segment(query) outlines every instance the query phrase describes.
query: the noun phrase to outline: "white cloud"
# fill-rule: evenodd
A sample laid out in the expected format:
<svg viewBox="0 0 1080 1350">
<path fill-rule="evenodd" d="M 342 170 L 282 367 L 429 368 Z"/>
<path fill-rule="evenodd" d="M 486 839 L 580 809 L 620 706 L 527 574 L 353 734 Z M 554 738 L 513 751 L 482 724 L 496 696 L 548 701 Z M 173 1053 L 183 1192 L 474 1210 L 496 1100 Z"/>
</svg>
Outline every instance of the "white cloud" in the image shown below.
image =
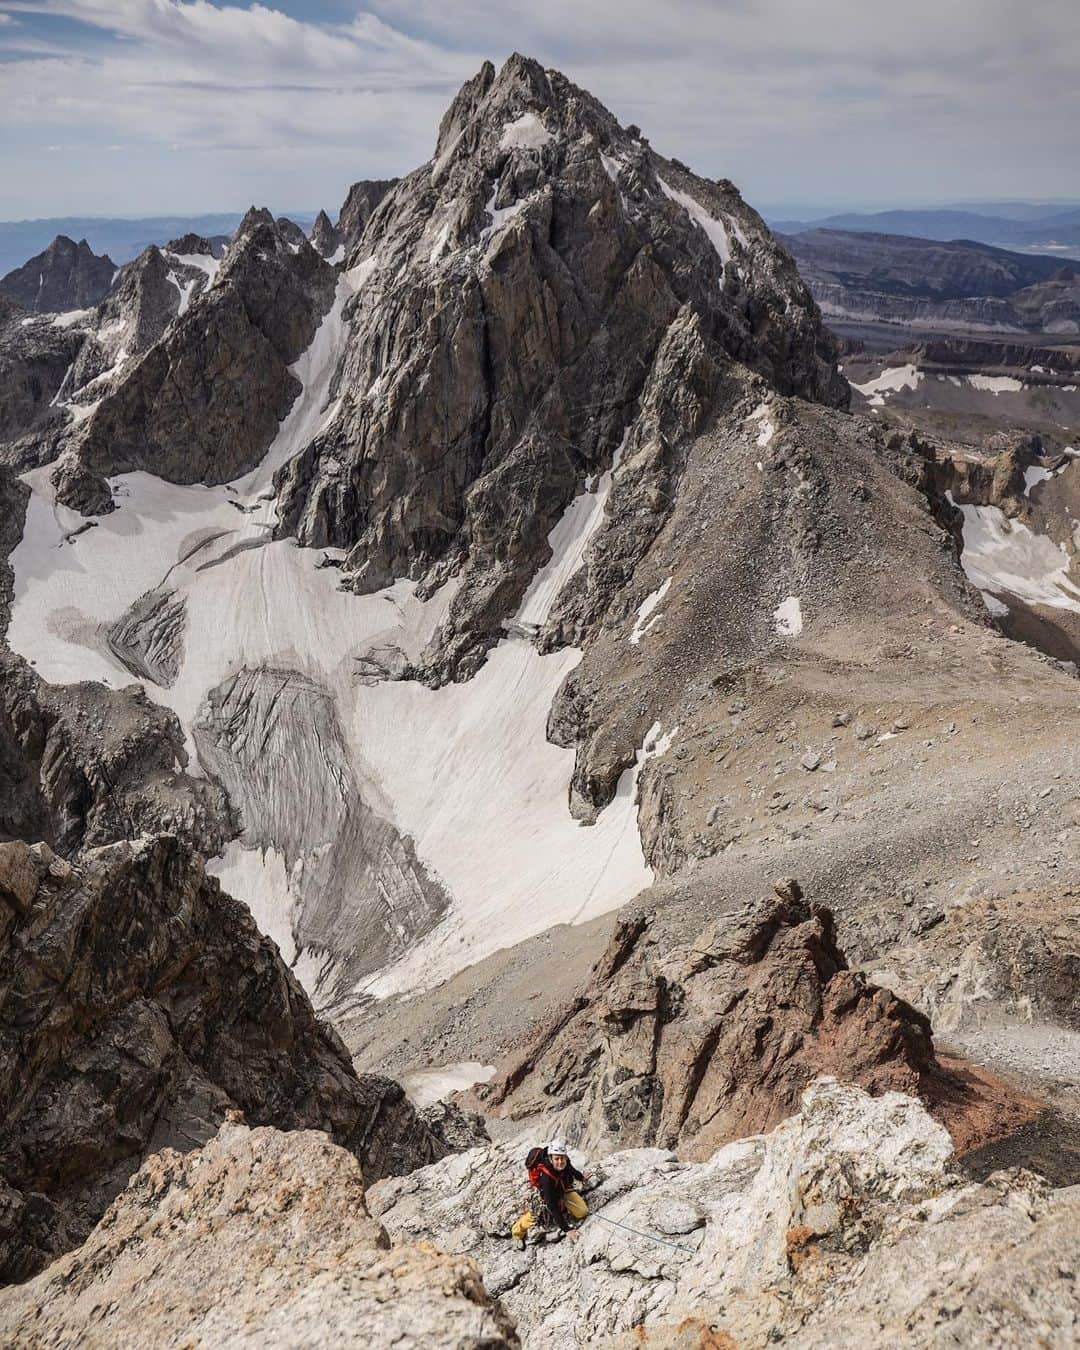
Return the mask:
<svg viewBox="0 0 1080 1350">
<path fill-rule="evenodd" d="M 3 9 L 23 16 L 16 41 L 8 24 L 0 46 L 13 57 L 4 65 L 5 180 L 17 184 L 27 210 L 141 210 L 240 206 L 252 199 L 331 207 L 354 178 L 407 171 L 430 154 L 439 117 L 457 87 L 488 56 L 498 62 L 516 48 L 563 70 L 629 121 L 637 121 L 659 148 L 687 160 L 702 172 L 733 177 L 751 200 L 853 200 L 1078 193 L 1080 183 L 1063 175 L 1076 160 L 1073 142 L 1080 109 L 1080 32 L 1074 0 L 1049 0 L 1022 8 L 1012 0 L 910 0 L 903 6 L 852 0 L 629 0 L 454 0 L 373 0 L 330 23 L 298 19 L 268 5 L 228 6 L 203 0 L 15 0 Z M 35 144 L 68 142 L 78 135 L 85 162 L 62 183 L 35 166 Z M 48 35 L 42 15 L 79 20 L 85 37 L 76 45 Z M 126 144 L 140 174 L 125 176 L 105 147 Z"/>
</svg>

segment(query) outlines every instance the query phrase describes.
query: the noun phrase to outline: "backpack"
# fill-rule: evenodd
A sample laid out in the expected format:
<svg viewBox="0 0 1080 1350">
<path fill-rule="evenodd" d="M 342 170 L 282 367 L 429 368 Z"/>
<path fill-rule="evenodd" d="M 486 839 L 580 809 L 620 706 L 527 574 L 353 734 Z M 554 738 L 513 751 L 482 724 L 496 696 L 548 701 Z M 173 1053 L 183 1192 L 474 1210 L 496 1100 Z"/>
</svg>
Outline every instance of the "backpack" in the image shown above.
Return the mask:
<svg viewBox="0 0 1080 1350">
<path fill-rule="evenodd" d="M 539 1146 L 529 1150 L 525 1162 L 530 1188 L 539 1189 L 541 1175 L 545 1174 L 555 1181 L 559 1181 L 558 1177 L 550 1167 L 546 1148 Z"/>
</svg>

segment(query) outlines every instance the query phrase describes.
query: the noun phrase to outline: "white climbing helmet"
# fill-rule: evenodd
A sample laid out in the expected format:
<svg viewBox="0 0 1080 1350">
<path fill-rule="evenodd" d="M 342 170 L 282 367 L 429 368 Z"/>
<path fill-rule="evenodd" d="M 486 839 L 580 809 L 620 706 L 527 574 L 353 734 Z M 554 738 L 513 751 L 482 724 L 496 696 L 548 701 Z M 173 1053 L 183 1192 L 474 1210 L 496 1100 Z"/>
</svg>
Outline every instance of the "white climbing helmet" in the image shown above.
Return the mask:
<svg viewBox="0 0 1080 1350">
<path fill-rule="evenodd" d="M 560 1140 L 555 1140 L 546 1144 L 546 1149 L 549 1155 L 560 1155 L 568 1158 L 568 1150 L 566 1144 Z"/>
</svg>

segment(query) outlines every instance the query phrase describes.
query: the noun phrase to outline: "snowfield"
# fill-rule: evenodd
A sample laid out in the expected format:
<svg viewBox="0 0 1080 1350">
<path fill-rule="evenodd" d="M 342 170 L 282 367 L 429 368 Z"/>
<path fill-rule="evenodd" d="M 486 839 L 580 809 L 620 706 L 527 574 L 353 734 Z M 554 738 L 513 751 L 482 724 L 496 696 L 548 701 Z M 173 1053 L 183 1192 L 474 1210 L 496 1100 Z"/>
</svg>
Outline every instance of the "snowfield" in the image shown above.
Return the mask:
<svg viewBox="0 0 1080 1350">
<path fill-rule="evenodd" d="M 505 125 L 500 140 L 500 149 L 517 148 L 531 150 L 539 150 L 551 141 L 552 135 L 534 112 L 526 112 L 514 121 Z"/>
<path fill-rule="evenodd" d="M 803 619 L 800 596 L 789 596 L 779 604 L 773 613 L 774 627 L 777 634 L 781 636 L 797 636 L 801 634 L 803 627 Z"/>
<path fill-rule="evenodd" d="M 852 387 L 868 398 L 870 406 L 883 406 L 887 395 L 903 389 L 917 389 L 925 375 L 912 364 L 907 364 L 901 367 L 888 368 L 878 376 L 862 384 L 853 383 Z"/>
<path fill-rule="evenodd" d="M 270 484 L 277 468 L 311 441 L 335 410 L 331 382 L 344 347 L 343 306 L 376 265 L 369 259 L 339 279 L 335 301 L 294 370 L 303 388 L 258 469 L 231 484 L 182 486 L 139 472 L 111 479 L 119 508 L 79 533 L 84 518 L 56 503 L 47 467 L 24 475 L 32 490 L 24 536 L 11 558 L 16 583 L 9 641 L 46 679 L 59 684 L 96 679 L 118 688 L 139 678 L 151 699 L 174 710 L 185 732 L 190 772 L 201 773 L 193 732 L 209 692 L 244 668 L 301 673 L 330 694 L 362 801 L 412 842 L 421 865 L 450 893 L 449 911 L 405 957 L 362 981 L 357 991 L 379 997 L 433 985 L 475 960 L 559 923 L 583 922 L 625 903 L 653 880 L 638 837 L 636 787 L 641 764 L 671 744 L 655 727 L 594 826 L 579 825 L 567 807 L 575 752 L 549 743 L 545 725 L 553 696 L 582 654 L 573 648 L 542 656 L 524 633 L 543 624 L 601 522 L 619 458 L 594 487 L 574 500 L 550 536 L 553 557 L 531 582 L 511 634 L 496 646 L 474 679 L 432 690 L 418 683 L 372 679 L 365 658 L 392 648 L 414 661 L 444 617 L 457 583 L 452 581 L 425 603 L 417 599 L 413 582 L 401 581 L 376 594 L 357 596 L 339 589 L 337 569 L 319 564 L 344 554 L 270 538 L 276 519 Z M 211 868 L 229 892 L 248 903 L 261 929 L 272 937 L 318 1003 L 334 973 L 334 956 L 297 941 L 299 861 L 275 847 L 255 849 L 235 839 Z M 133 674 L 108 644 L 109 629 L 149 592 L 183 607 L 183 640 L 176 677 L 168 686 Z M 666 593 L 670 578 L 642 608 L 641 624 Z"/>
</svg>

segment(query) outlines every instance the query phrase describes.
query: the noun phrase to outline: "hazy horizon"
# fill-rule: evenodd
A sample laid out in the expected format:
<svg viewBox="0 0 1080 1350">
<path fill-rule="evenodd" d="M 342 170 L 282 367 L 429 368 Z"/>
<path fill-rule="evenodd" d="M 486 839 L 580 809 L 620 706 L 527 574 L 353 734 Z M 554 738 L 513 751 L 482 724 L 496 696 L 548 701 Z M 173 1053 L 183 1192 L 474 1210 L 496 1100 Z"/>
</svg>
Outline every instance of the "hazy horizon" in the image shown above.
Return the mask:
<svg viewBox="0 0 1080 1350">
<path fill-rule="evenodd" d="M 964 200 L 867 202 L 863 201 L 840 201 L 812 206 L 796 202 L 749 202 L 759 213 L 767 217 L 778 218 L 782 215 L 794 220 L 809 220 L 842 214 L 873 214 L 900 211 L 926 212 L 935 211 L 970 211 L 974 214 L 994 215 L 986 208 L 994 206 L 1046 206 L 1050 210 L 1080 207 L 1080 197 L 1045 198 L 999 197 Z M 312 221 L 320 210 L 325 210 L 334 220 L 341 203 L 318 203 L 303 207 L 278 205 L 272 202 L 248 202 L 243 205 L 204 208 L 200 210 L 174 211 L 150 209 L 132 213 L 104 213 L 70 211 L 62 214 L 0 218 L 0 225 L 29 225 L 69 220 L 136 223 L 161 219 L 194 220 L 217 216 L 241 216 L 252 206 L 269 208 L 275 216 L 293 218 L 299 222 Z"/>
</svg>

